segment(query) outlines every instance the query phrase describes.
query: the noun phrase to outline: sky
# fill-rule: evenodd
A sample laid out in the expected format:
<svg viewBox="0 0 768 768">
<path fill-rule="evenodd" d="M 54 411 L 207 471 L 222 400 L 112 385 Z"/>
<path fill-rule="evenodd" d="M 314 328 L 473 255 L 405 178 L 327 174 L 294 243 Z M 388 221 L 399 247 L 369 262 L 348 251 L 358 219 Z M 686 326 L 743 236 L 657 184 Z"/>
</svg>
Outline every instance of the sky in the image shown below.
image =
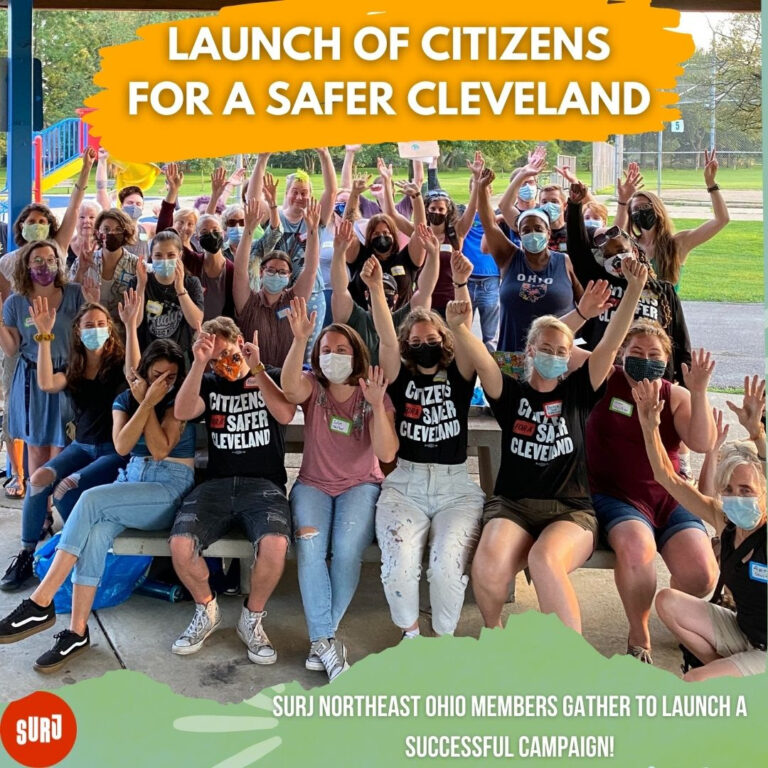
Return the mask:
<svg viewBox="0 0 768 768">
<path fill-rule="evenodd" d="M 687 13 L 683 12 L 681 15 L 681 21 L 677 31 L 686 32 L 692 34 L 697 48 L 708 48 L 712 37 L 710 26 L 715 27 L 723 20 L 728 18 L 731 14 L 725 13 L 711 13 L 691 12 Z"/>
</svg>

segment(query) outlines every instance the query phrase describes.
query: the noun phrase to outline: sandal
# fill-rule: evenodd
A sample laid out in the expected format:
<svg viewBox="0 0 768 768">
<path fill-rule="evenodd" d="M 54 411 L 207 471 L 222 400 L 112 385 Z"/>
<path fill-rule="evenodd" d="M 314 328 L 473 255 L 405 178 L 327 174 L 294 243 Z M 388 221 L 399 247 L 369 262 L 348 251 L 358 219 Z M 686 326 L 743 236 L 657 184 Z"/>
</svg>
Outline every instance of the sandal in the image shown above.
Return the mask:
<svg viewBox="0 0 768 768">
<path fill-rule="evenodd" d="M 641 646 L 633 646 L 629 645 L 627 651 L 627 655 L 630 655 L 642 662 L 653 666 L 653 661 L 651 656 L 650 649 L 647 649 Z"/>
<path fill-rule="evenodd" d="M 25 484 L 23 479 L 16 475 L 12 475 L 4 484 L 5 490 L 5 497 L 13 499 L 23 499 L 25 495 Z"/>
</svg>

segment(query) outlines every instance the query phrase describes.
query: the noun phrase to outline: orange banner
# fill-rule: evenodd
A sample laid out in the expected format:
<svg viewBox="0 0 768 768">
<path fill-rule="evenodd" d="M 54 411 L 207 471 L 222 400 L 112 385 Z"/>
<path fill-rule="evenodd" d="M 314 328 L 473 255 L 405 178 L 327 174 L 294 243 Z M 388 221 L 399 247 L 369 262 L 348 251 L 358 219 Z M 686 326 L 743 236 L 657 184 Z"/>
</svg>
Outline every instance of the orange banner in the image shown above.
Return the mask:
<svg viewBox="0 0 768 768">
<path fill-rule="evenodd" d="M 650 0 L 627 0 L 610 4 L 603 0 L 553 0 L 539 5 L 458 3 L 416 4 L 407 0 L 337 0 L 332 5 L 295 0 L 223 8 L 218 15 L 142 27 L 135 42 L 102 49 L 102 68 L 94 82 L 103 89 L 86 103 L 96 109 L 85 117 L 111 154 L 134 160 L 169 160 L 294 149 L 354 142 L 369 144 L 425 136 L 457 140 L 604 140 L 610 134 L 661 130 L 663 122 L 677 119 L 675 80 L 694 48 L 691 36 L 671 31 L 679 22 L 678 11 L 650 8 Z"/>
</svg>

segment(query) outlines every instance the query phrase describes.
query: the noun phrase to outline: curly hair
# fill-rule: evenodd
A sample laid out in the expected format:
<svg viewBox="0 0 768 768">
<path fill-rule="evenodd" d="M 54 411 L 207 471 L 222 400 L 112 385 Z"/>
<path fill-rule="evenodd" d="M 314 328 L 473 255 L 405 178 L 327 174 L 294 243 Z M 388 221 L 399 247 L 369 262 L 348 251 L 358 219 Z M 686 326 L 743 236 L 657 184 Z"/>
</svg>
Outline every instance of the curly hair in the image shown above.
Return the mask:
<svg viewBox="0 0 768 768">
<path fill-rule="evenodd" d="M 220 316 L 207 320 L 202 324 L 201 328 L 204 333 L 213 334 L 233 343 L 237 342 L 238 338 L 242 338 L 242 333 L 233 319 L 225 316 Z"/>
<path fill-rule="evenodd" d="M 444 200 L 446 204 L 445 235 L 446 240 L 452 245 L 455 250 L 460 250 L 460 243 L 456 231 L 456 227 L 459 218 L 456 206 L 452 199 L 447 193 L 442 190 L 430 190 L 424 197 L 424 203 L 428 214 L 429 203 L 438 200 Z"/>
<path fill-rule="evenodd" d="M 31 213 L 37 212 L 43 214 L 47 219 L 49 226 L 49 232 L 48 239 L 53 239 L 58 231 L 59 224 L 55 216 L 48 206 L 40 203 L 31 203 L 23 208 L 13 225 L 13 234 L 15 242 L 21 245 L 27 244 L 27 240 L 23 237 L 22 232 L 24 224 Z"/>
<path fill-rule="evenodd" d="M 633 195 L 629 202 L 630 224 L 630 233 L 638 239 L 643 231 L 631 221 L 632 203 L 640 198 L 645 198 L 650 204 L 656 216 L 655 230 L 653 242 L 654 250 L 654 259 L 657 273 L 660 279 L 675 284 L 679 281 L 681 266 L 681 256 L 678 245 L 675 239 L 673 225 L 666 208 L 661 199 L 652 192 L 644 190 Z"/>
<path fill-rule="evenodd" d="M 341 323 L 332 323 L 322 329 L 313 346 L 310 359 L 311 366 L 317 380 L 326 389 L 330 383 L 323 373 L 320 364 L 320 351 L 323 339 L 327 333 L 338 333 L 345 336 L 349 342 L 352 349 L 353 369 L 351 375 L 345 383 L 356 386 L 360 378 L 367 378 L 370 362 L 370 353 L 360 334 L 349 326 Z"/>
<path fill-rule="evenodd" d="M 102 304 L 91 302 L 85 302 L 79 309 L 73 320 L 69 354 L 66 372 L 67 386 L 70 391 L 75 392 L 81 387 L 84 380 L 87 362 L 87 352 L 80 335 L 80 323 L 84 315 L 91 311 L 100 311 L 106 317 L 109 336 L 102 349 L 99 370 L 95 379 L 104 382 L 108 381 L 111 373 L 114 369 L 123 367 L 125 355 L 123 343 L 111 316 L 108 310 Z"/>
<path fill-rule="evenodd" d="M 405 367 L 414 375 L 417 371 L 417 366 L 411 357 L 409 341 L 410 334 L 414 325 L 421 322 L 430 323 L 441 337 L 442 354 L 438 364 L 439 369 L 447 369 L 455 357 L 455 341 L 453 333 L 448 327 L 443 319 L 437 312 L 420 307 L 416 307 L 405 318 L 399 328 L 398 333 L 399 351 Z"/>
<path fill-rule="evenodd" d="M 53 285 L 58 288 L 62 288 L 68 282 L 65 265 L 65 256 L 59 244 L 54 240 L 49 239 L 30 243 L 23 246 L 19 251 L 13 275 L 13 285 L 16 292 L 28 297 L 33 294 L 34 284 L 29 273 L 29 262 L 32 254 L 40 248 L 47 247 L 53 250 L 57 258 L 58 266 Z"/>
<path fill-rule="evenodd" d="M 107 220 L 115 222 L 119 227 L 123 229 L 125 237 L 124 242 L 125 245 L 132 245 L 138 242 L 138 230 L 135 222 L 122 209 L 114 208 L 110 208 L 102 211 L 98 214 L 94 223 L 95 230 L 98 231 L 102 223 Z"/>
</svg>

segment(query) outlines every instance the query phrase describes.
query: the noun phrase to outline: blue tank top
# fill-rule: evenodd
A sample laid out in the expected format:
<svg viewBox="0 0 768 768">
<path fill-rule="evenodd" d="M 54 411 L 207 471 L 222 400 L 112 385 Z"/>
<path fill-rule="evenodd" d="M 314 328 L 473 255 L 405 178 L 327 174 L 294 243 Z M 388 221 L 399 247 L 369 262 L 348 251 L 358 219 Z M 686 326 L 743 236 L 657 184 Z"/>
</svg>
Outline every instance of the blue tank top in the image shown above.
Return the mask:
<svg viewBox="0 0 768 768">
<path fill-rule="evenodd" d="M 549 261 L 543 270 L 535 271 L 528 265 L 523 250 L 518 250 L 502 280 L 500 290 L 500 333 L 498 351 L 515 352 L 524 351 L 527 332 L 532 321 L 538 317 L 549 314 L 559 316 L 565 314 L 574 308 L 573 284 L 567 272 L 564 254 L 551 251 Z"/>
<path fill-rule="evenodd" d="M 498 277 L 500 273 L 495 261 L 491 255 L 481 251 L 481 243 L 484 232 L 483 227 L 478 214 L 475 215 L 472 225 L 467 233 L 463 242 L 462 249 L 463 254 L 472 262 L 473 268 L 472 277 L 487 277 L 494 276 Z"/>
</svg>

